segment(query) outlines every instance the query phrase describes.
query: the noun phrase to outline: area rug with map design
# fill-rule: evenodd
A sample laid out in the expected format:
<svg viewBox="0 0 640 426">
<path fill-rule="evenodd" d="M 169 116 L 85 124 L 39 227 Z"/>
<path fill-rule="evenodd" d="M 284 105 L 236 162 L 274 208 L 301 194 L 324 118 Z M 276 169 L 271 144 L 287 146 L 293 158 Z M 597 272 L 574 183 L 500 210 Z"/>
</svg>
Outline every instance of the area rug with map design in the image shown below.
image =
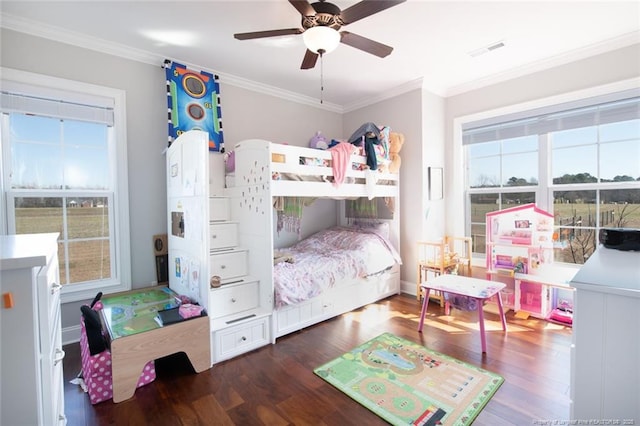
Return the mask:
<svg viewBox="0 0 640 426">
<path fill-rule="evenodd" d="M 427 348 L 389 333 L 385 333 L 315 369 L 314 373 L 353 399 L 393 425 L 470 425 L 505 380 L 501 376 Z"/>
</svg>

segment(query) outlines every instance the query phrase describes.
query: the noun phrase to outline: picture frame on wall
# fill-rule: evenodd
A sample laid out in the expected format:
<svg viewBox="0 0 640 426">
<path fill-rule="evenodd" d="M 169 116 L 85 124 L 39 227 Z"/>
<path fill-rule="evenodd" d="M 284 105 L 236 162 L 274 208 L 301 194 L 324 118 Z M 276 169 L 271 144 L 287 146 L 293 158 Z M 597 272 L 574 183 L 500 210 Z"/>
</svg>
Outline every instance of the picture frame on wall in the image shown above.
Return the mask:
<svg viewBox="0 0 640 426">
<path fill-rule="evenodd" d="M 443 199 L 443 167 L 428 167 L 428 182 L 429 200 L 439 200 Z"/>
</svg>

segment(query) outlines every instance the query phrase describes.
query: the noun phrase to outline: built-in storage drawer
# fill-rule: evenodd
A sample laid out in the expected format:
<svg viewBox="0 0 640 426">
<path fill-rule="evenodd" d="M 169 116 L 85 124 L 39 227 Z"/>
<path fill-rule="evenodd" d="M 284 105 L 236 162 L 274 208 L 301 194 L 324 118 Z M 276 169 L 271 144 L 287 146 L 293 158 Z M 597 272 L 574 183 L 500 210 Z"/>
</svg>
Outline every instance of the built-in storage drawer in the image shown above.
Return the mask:
<svg viewBox="0 0 640 426">
<path fill-rule="evenodd" d="M 290 306 L 285 306 L 273 312 L 277 319 L 275 332 L 275 337 L 279 337 L 323 320 L 335 316 L 334 300 L 330 297 L 326 298 L 322 297 L 318 297 L 313 299 Z"/>
<path fill-rule="evenodd" d="M 248 255 L 247 250 L 231 250 L 217 253 L 211 253 L 209 257 L 209 270 L 211 276 L 219 276 L 223 282 L 224 281 L 236 277 L 243 276 L 248 274 Z"/>
<path fill-rule="evenodd" d="M 230 215 L 229 202 L 228 198 L 224 197 L 209 197 L 209 221 L 226 221 L 230 220 Z"/>
<path fill-rule="evenodd" d="M 59 266 L 55 258 L 38 274 L 38 286 L 41 291 L 39 295 L 41 301 L 46 301 L 47 306 L 40 306 L 40 311 L 42 316 L 40 324 L 40 341 L 41 385 L 43 393 L 51 403 L 42 405 L 42 418 L 45 419 L 44 424 L 60 425 L 64 419 L 64 399 L 62 394 L 64 385 L 63 380 L 63 360 L 65 353 L 62 348 L 61 327 L 60 287 L 59 282 Z"/>
<path fill-rule="evenodd" d="M 209 316 L 215 318 L 230 315 L 258 307 L 259 303 L 259 281 L 254 281 L 237 285 L 232 284 L 218 288 L 210 290 L 209 311 Z"/>
<path fill-rule="evenodd" d="M 212 333 L 212 351 L 215 364 L 216 363 L 270 343 L 270 316 L 261 317 L 227 328 Z"/>
<path fill-rule="evenodd" d="M 56 334 L 53 338 L 51 350 L 47 356 L 43 356 L 42 363 L 42 378 L 43 388 L 46 392 L 47 398 L 51 398 L 52 404 L 44 406 L 43 418 L 52 420 L 50 424 L 60 424 L 64 418 L 64 409 L 63 405 L 64 401 L 62 393 L 64 388 L 63 375 L 63 360 L 65 353 L 62 347 L 61 337 L 60 318 L 57 320 L 58 330 Z"/>
<path fill-rule="evenodd" d="M 233 247 L 238 245 L 238 227 L 237 223 L 212 223 L 209 227 L 209 241 L 211 250 L 216 250 Z"/>
<path fill-rule="evenodd" d="M 45 277 L 46 281 L 46 289 L 42 295 L 42 299 L 47 300 L 46 305 L 42 302 L 47 308 L 47 323 L 49 327 L 47 336 L 55 336 L 60 326 L 60 302 L 61 286 L 59 282 L 59 267 L 57 263 L 50 263 L 47 268 Z"/>
</svg>

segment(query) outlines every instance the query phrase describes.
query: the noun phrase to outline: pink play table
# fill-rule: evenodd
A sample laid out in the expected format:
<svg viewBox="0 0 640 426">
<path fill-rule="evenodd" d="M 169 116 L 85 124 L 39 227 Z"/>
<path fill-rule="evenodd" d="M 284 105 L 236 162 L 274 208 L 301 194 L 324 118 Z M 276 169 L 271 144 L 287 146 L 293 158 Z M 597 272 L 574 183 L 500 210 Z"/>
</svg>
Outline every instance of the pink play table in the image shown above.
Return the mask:
<svg viewBox="0 0 640 426">
<path fill-rule="evenodd" d="M 484 320 L 484 313 L 483 309 L 484 301 L 496 295 L 503 331 L 506 331 L 506 324 L 502 302 L 500 295 L 500 291 L 505 287 L 504 283 L 481 279 L 451 274 L 443 274 L 421 284 L 421 288 L 425 290 L 418 331 L 422 332 L 429 299 L 429 292 L 433 290 L 464 296 L 476 299 L 482 347 L 482 352 L 486 354 L 486 342 Z"/>
</svg>

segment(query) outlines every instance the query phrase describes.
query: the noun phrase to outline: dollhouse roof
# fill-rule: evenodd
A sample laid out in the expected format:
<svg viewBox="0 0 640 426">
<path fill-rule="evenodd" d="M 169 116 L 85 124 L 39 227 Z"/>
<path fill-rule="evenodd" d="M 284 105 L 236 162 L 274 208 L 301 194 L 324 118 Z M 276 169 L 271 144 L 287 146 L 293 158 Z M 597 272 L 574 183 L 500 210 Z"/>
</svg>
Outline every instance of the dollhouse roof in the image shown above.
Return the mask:
<svg viewBox="0 0 640 426">
<path fill-rule="evenodd" d="M 553 218 L 554 216 L 550 213 L 538 207 L 533 203 L 528 204 L 520 205 L 508 208 L 487 213 L 486 216 L 489 217 L 511 213 L 519 212 L 527 210 L 530 210 L 536 213 L 544 215 L 548 217 Z"/>
</svg>

